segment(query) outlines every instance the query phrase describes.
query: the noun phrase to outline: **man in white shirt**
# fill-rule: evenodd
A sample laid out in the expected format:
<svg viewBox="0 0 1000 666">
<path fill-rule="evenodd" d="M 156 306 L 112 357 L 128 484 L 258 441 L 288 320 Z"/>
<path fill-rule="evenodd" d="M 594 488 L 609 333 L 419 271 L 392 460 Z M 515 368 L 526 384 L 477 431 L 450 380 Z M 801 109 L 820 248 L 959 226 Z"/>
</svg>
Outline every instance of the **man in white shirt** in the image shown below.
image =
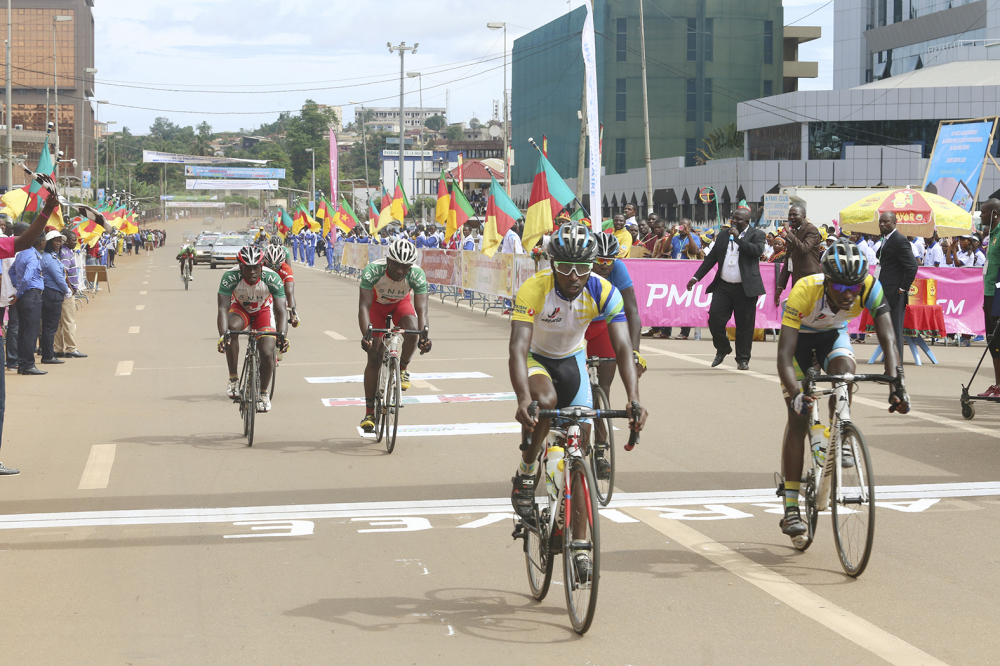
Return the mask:
<svg viewBox="0 0 1000 666">
<path fill-rule="evenodd" d="M 520 234 L 523 228 L 523 221 L 519 221 L 506 232 L 502 241 L 499 252 L 513 254 L 525 254 L 522 244 Z"/>
<path fill-rule="evenodd" d="M 932 236 L 926 240 L 926 249 L 923 260 L 922 265 L 927 266 L 942 266 L 946 265 L 946 258 L 936 231 L 935 231 Z"/>
<path fill-rule="evenodd" d="M 871 248 L 867 241 L 859 233 L 855 232 L 850 234 L 850 240 L 857 245 L 859 249 L 865 256 L 870 266 L 877 265 L 877 259 L 875 251 L 871 249 Z"/>
<path fill-rule="evenodd" d="M 922 262 L 926 252 L 926 246 L 923 238 L 916 237 L 907 237 L 911 244 L 915 258 L 918 260 L 918 263 Z"/>
</svg>

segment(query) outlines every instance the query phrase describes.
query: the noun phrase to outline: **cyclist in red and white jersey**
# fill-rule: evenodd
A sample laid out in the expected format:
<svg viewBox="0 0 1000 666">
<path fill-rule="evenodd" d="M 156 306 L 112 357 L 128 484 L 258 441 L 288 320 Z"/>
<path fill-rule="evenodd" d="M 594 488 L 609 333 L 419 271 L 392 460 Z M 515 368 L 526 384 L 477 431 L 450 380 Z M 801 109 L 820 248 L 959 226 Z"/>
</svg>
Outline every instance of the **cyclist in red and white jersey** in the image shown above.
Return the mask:
<svg viewBox="0 0 1000 666">
<path fill-rule="evenodd" d="M 300 321 L 297 315 L 293 272 L 292 268 L 287 262 L 287 257 L 285 249 L 278 245 L 269 245 L 264 251 L 264 262 L 266 266 L 278 274 L 281 279 L 285 292 L 287 306 L 289 315 L 288 322 L 292 327 L 297 327 Z"/>
</svg>

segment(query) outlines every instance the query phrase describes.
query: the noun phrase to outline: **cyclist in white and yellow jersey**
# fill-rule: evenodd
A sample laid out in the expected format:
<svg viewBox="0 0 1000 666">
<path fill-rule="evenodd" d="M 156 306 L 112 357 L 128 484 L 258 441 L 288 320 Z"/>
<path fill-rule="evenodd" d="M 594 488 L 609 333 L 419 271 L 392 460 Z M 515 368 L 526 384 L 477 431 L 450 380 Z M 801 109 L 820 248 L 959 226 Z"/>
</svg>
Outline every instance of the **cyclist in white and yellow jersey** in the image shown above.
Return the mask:
<svg viewBox="0 0 1000 666">
<path fill-rule="evenodd" d="M 785 512 L 780 524 L 783 533 L 793 538 L 803 535 L 809 530 L 800 515 L 798 502 L 804 459 L 804 442 L 807 435 L 812 399 L 802 392 L 803 371 L 818 363 L 828 374 L 855 373 L 856 365 L 847 325 L 866 308 L 874 319 L 877 337 L 885 353 L 885 374 L 894 377 L 900 363 L 888 306 L 884 298 L 881 284 L 869 273 L 867 259 L 857 246 L 844 239 L 838 239 L 821 257 L 823 273 L 806 276 L 796 282 L 785 305 L 777 354 L 777 368 L 787 407 L 787 420 L 782 453 L 782 469 Z M 889 398 L 892 412 L 907 413 L 909 406 L 905 393 L 891 392 Z"/>
<path fill-rule="evenodd" d="M 531 435 L 530 446 L 522 453 L 519 468 L 513 479 L 512 505 L 519 516 L 530 519 L 534 500 L 538 455 L 550 429 L 550 419 L 540 419 L 528 413 L 533 400 L 540 409 L 557 409 L 572 406 L 592 407 L 592 397 L 586 365 L 585 333 L 593 320 L 604 318 L 626 392 L 631 430 L 641 431 L 647 417 L 646 409 L 640 407 L 638 414 L 633 413 L 632 403 L 639 401 L 637 374 L 621 294 L 609 281 L 591 273 L 598 249 L 595 236 L 587 227 L 577 222 L 569 222 L 553 234 L 547 249 L 553 268 L 539 271 L 525 282 L 516 295 L 509 346 L 509 373 L 518 404 L 516 418 Z M 582 571 L 589 569 L 589 558 L 582 552 L 576 565 Z"/>
</svg>

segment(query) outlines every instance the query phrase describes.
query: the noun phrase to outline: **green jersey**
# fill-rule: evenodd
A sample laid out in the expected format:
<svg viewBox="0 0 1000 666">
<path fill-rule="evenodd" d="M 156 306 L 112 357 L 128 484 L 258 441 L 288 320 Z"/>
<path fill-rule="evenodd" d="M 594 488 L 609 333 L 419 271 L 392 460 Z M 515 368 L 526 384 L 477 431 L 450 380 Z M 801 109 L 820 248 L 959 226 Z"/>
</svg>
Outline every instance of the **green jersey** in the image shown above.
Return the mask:
<svg viewBox="0 0 1000 666">
<path fill-rule="evenodd" d="M 387 274 L 386 258 L 382 258 L 367 265 L 362 274 L 360 289 L 373 290 L 375 301 L 381 304 L 391 304 L 403 300 L 409 293 L 412 288 L 413 294 L 426 294 L 428 291 L 426 275 L 419 266 L 413 265 L 401 281 L 393 281 Z"/>
<path fill-rule="evenodd" d="M 994 296 L 998 279 L 998 268 L 1000 268 L 1000 225 L 990 234 L 988 248 L 986 252 L 986 262 L 984 272 L 984 296 Z"/>
<path fill-rule="evenodd" d="M 240 268 L 236 267 L 226 271 L 223 275 L 218 293 L 232 296 L 232 302 L 239 303 L 246 312 L 253 313 L 270 306 L 274 298 L 284 299 L 286 295 L 281 278 L 277 273 L 267 268 L 262 269 L 262 277 L 256 284 L 250 285 L 243 280 Z"/>
</svg>

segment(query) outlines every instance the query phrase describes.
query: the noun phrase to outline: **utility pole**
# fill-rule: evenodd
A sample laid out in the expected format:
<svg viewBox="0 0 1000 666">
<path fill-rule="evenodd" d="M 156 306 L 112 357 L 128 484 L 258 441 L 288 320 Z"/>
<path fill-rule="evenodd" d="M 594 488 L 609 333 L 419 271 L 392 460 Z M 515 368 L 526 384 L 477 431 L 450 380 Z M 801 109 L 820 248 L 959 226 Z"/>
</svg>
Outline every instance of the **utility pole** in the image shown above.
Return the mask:
<svg viewBox="0 0 1000 666">
<path fill-rule="evenodd" d="M 492 22 L 487 24 L 487 27 L 492 30 L 496 30 L 502 28 L 504 32 L 504 47 L 503 62 L 504 66 L 503 81 L 504 92 L 503 99 L 504 108 L 503 121 L 504 132 L 503 136 L 504 146 L 503 151 L 504 185 L 508 196 L 510 192 L 509 159 L 509 133 L 507 72 L 507 31 L 505 22 Z"/>
<path fill-rule="evenodd" d="M 400 57 L 400 87 L 399 120 L 400 125 L 399 132 L 400 139 L 399 150 L 399 172 L 400 182 L 405 182 L 404 167 L 405 132 L 404 117 L 404 85 L 405 77 L 404 62 L 405 52 L 410 51 L 415 54 L 420 43 L 415 43 L 413 47 L 407 47 L 404 42 L 400 42 L 399 46 L 393 47 L 389 41 L 387 44 L 390 54 L 398 50 Z"/>
<path fill-rule="evenodd" d="M 422 129 L 424 125 L 422 98 L 422 75 L 418 72 L 408 72 L 407 77 L 417 77 L 420 85 L 420 110 L 419 117 L 420 123 L 419 134 L 421 173 L 420 179 L 415 179 L 417 186 L 418 194 L 424 194 L 425 184 L 424 177 L 424 153 L 423 134 Z M 421 221 L 426 223 L 426 207 L 421 205 Z"/>
<path fill-rule="evenodd" d="M 645 214 L 648 218 L 653 208 L 653 197 L 650 138 L 647 81 L 645 36 L 644 23 L 643 0 L 639 0 L 640 36 L 642 85 L 643 97 L 644 132 L 645 148 L 645 160 L 647 195 L 647 207 Z"/>
<path fill-rule="evenodd" d="M 13 188 L 13 180 L 12 123 L 12 93 L 11 70 L 12 10 L 12 0 L 7 0 L 7 34 L 5 54 L 6 58 L 6 150 L 7 154 L 6 165 L 6 188 L 9 193 Z"/>
<path fill-rule="evenodd" d="M 368 159 L 365 128 L 366 122 L 364 105 L 360 103 L 361 111 L 361 126 L 363 141 L 363 145 L 365 165 L 365 173 L 366 191 L 369 186 L 368 181 L 369 181 L 368 166 Z M 351 101 L 350 104 L 357 104 L 359 103 Z M 357 123 L 357 114 L 354 122 Z"/>
</svg>

